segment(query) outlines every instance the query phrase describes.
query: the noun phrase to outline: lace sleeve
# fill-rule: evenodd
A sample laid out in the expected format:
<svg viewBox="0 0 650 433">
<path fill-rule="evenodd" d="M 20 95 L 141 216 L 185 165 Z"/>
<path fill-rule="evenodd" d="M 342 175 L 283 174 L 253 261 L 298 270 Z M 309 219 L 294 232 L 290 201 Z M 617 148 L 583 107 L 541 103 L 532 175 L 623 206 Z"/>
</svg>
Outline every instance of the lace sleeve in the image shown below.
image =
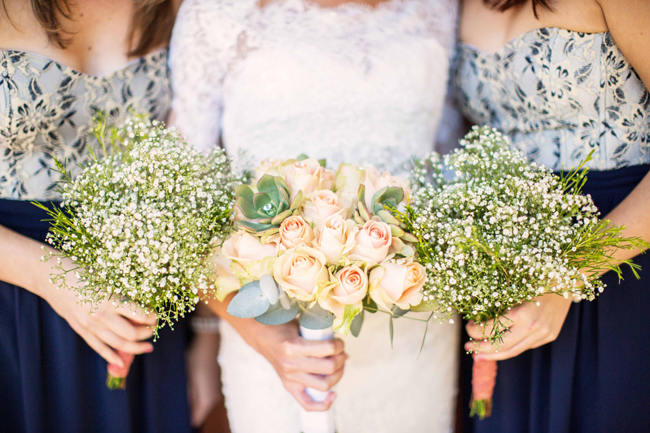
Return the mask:
<svg viewBox="0 0 650 433">
<path fill-rule="evenodd" d="M 172 35 L 169 60 L 173 97 L 172 108 L 174 113 L 172 122 L 181 132 L 191 145 L 205 153 L 218 144 L 221 128 L 223 83 L 229 64 L 236 54 L 238 39 L 243 31 L 243 26 L 227 9 L 232 3 L 228 1 L 215 2 L 210 0 L 185 0 L 180 8 Z"/>
<path fill-rule="evenodd" d="M 430 28 L 440 42 L 445 48 L 449 54 L 450 58 L 453 54 L 457 39 L 458 16 L 459 0 L 426 0 L 428 16 L 428 20 Z"/>
</svg>

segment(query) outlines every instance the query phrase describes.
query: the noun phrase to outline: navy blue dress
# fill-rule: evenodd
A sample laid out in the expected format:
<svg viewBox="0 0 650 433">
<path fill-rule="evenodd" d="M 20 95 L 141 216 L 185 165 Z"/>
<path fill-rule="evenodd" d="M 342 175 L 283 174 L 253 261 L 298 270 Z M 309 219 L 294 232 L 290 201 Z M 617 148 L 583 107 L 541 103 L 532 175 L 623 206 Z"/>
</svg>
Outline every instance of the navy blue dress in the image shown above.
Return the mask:
<svg viewBox="0 0 650 433">
<path fill-rule="evenodd" d="M 583 192 L 591 194 L 602 215 L 606 215 L 636 187 L 650 169 L 650 95 L 636 73 L 618 49 L 609 33 L 585 34 L 555 28 L 544 28 L 524 34 L 495 53 L 486 53 L 467 45 L 461 45 L 457 59 L 456 84 L 461 104 L 471 121 L 501 129 L 511 138 L 512 144 L 537 162 L 558 171 L 568 170 L 576 166 L 593 150 L 593 159 L 586 164 L 591 170 Z M 573 303 L 559 336 L 554 342 L 499 363 L 492 416 L 484 420 L 464 418 L 462 431 L 477 433 L 650 433 L 650 320 L 650 254 L 642 254 L 634 259 L 642 268 L 640 281 L 626 268 L 622 283 L 612 271 L 603 277 L 608 287 L 594 302 Z M 471 358 L 463 353 L 461 370 L 463 413 L 468 415 L 471 390 Z"/>
<path fill-rule="evenodd" d="M 126 390 L 111 391 L 106 386 L 106 362 L 96 354 L 44 300 L 22 288 L 0 281 L 0 432 L 7 433 L 180 433 L 190 432 L 184 355 L 186 340 L 185 326 L 181 322 L 174 332 L 164 329 L 151 354 L 136 356 L 127 379 Z M 56 174 L 51 168 L 54 157 L 71 161 L 73 165 L 84 162 L 90 142 L 88 131 L 94 110 L 106 110 L 116 122 L 124 117 L 129 107 L 162 118 L 169 106 L 169 89 L 166 70 L 166 51 L 151 54 L 106 77 L 94 77 L 81 74 L 55 62 L 32 54 L 6 50 L 1 52 L 0 100 L 7 101 L 0 109 L 0 224 L 25 236 L 43 242 L 48 229 L 44 213 L 28 201 L 34 199 L 57 201 L 55 188 Z"/>
</svg>

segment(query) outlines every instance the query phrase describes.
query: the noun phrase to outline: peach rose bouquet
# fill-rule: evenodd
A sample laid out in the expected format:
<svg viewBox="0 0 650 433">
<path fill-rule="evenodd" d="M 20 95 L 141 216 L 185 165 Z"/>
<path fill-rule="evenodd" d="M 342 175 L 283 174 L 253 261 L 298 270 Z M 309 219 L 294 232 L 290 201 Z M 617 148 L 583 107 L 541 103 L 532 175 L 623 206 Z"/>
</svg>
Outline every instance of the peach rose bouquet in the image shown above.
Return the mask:
<svg viewBox="0 0 650 433">
<path fill-rule="evenodd" d="M 342 163 L 336 171 L 328 169 L 324 162 L 311 158 L 301 157 L 296 159 L 264 161 L 254 171 L 254 181 L 239 185 L 236 191 L 236 229 L 219 249 L 214 250 L 210 260 L 214 284 L 221 300 L 235 292 L 228 309 L 230 314 L 272 325 L 285 323 L 297 319 L 302 327 L 310 329 L 332 329 L 344 334 L 349 332 L 358 336 L 365 312 L 385 311 L 391 318 L 402 315 L 420 304 L 423 299 L 422 290 L 425 280 L 425 268 L 418 263 L 413 245 L 418 241 L 393 215 L 406 206 L 410 194 L 408 181 L 370 167 Z"/>
</svg>

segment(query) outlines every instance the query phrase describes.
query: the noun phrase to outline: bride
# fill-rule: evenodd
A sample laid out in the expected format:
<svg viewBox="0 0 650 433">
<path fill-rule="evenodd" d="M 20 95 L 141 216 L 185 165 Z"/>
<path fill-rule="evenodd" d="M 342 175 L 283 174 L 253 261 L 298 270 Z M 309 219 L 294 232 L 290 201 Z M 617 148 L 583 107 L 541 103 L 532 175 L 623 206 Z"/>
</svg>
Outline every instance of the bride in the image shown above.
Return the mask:
<svg viewBox="0 0 650 433">
<path fill-rule="evenodd" d="M 236 162 L 245 165 L 267 158 L 290 158 L 303 154 L 326 159 L 332 168 L 342 161 L 373 165 L 399 174 L 407 168 L 410 158 L 431 150 L 442 110 L 456 20 L 456 0 L 186 0 L 181 8 L 173 35 L 170 63 L 174 95 L 175 124 L 195 147 L 205 151 L 221 142 Z M 347 355 L 340 340 L 316 342 L 299 339 L 296 324 L 272 327 L 227 315 L 224 304 L 212 303 L 212 307 L 222 316 L 220 361 L 229 419 L 233 433 L 299 433 L 299 405 L 311 410 L 325 410 L 332 403 L 333 394 L 323 403 L 312 402 L 303 391 L 306 386 L 327 390 L 338 381 L 335 409 L 338 433 L 452 432 L 456 389 L 457 329 L 453 324 L 430 323 L 424 347 L 419 351 L 426 324 L 416 320 L 400 319 L 395 322 L 394 342 L 391 349 L 388 318 L 379 314 L 367 316 L 360 337 L 344 337 Z"/>
</svg>

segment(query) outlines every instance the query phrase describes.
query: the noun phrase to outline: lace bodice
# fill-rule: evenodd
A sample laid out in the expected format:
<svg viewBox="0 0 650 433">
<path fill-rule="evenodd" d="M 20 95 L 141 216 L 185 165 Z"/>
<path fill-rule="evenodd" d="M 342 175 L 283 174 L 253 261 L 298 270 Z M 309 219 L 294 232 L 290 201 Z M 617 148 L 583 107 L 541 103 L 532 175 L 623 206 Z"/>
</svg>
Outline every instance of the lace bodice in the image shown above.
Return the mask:
<svg viewBox="0 0 650 433">
<path fill-rule="evenodd" d="M 123 122 L 130 112 L 151 113 L 153 117 L 164 120 L 168 112 L 171 98 L 167 69 L 167 50 L 157 51 L 131 62 L 127 66 L 105 76 L 94 76 L 76 71 L 51 59 L 33 53 L 11 50 L 0 50 L 0 198 L 28 200 L 57 200 L 56 181 L 60 178 L 55 169 L 54 159 L 66 162 L 69 169 L 73 172 L 88 159 L 89 146 L 97 144 L 90 134 L 93 116 L 99 111 L 107 113 L 111 123 Z"/>
<path fill-rule="evenodd" d="M 494 126 L 509 135 L 514 145 L 535 161 L 556 170 L 565 170 L 577 167 L 593 149 L 593 158 L 586 166 L 597 170 L 606 170 L 632 165 L 650 163 L 650 96 L 643 83 L 617 47 L 609 33 L 586 34 L 558 28 L 544 28 L 523 34 L 495 53 L 486 53 L 466 44 L 460 44 L 455 79 L 462 106 L 469 118 L 476 123 Z"/>
<path fill-rule="evenodd" d="M 170 59 L 176 124 L 191 143 L 204 151 L 214 146 L 220 137 L 233 158 L 251 163 L 269 157 L 294 157 L 302 153 L 327 158 L 331 166 L 341 161 L 352 161 L 396 169 L 411 157 L 431 149 L 446 89 L 448 58 L 455 38 L 456 0 L 389 0 L 373 8 L 360 3 L 347 3 L 334 8 L 324 8 L 308 0 L 275 0 L 260 10 L 257 0 L 186 0 L 181 8 L 173 34 Z"/>
</svg>

